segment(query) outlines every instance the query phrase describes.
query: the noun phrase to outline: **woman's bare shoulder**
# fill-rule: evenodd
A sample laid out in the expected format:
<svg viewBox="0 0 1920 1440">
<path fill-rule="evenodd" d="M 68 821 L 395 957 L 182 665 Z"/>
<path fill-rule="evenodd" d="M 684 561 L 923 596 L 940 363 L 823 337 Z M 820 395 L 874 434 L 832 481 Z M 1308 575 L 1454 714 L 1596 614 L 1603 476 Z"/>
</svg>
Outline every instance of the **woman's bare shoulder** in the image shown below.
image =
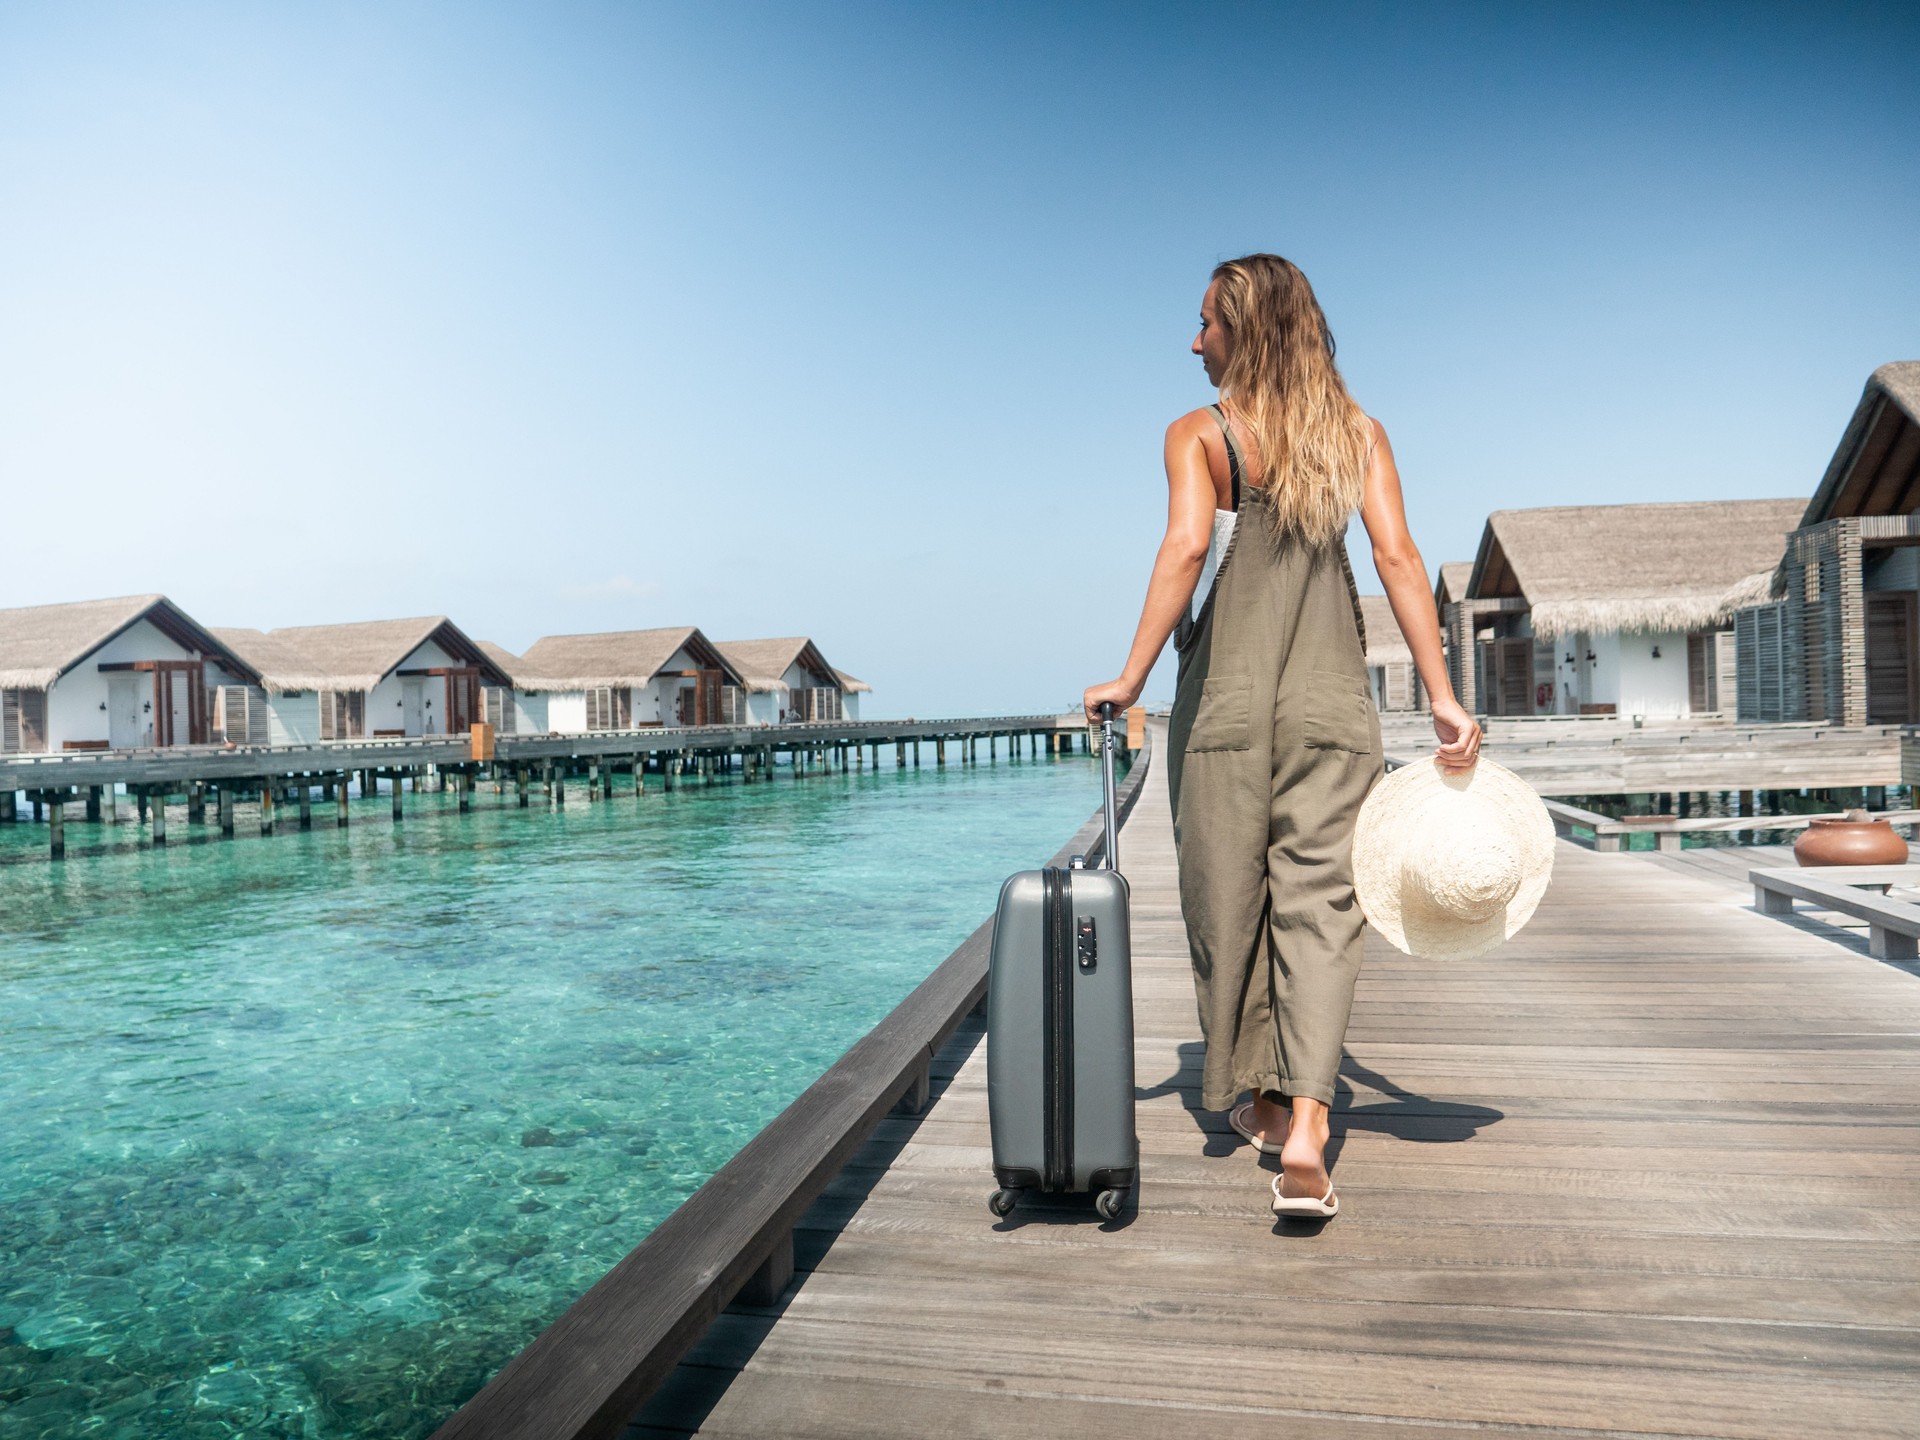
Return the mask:
<svg viewBox="0 0 1920 1440">
<path fill-rule="evenodd" d="M 1217 432 L 1217 424 L 1211 406 L 1198 408 L 1178 417 L 1167 426 L 1167 437 L 1169 441 L 1198 438 L 1204 439 Z"/>
</svg>

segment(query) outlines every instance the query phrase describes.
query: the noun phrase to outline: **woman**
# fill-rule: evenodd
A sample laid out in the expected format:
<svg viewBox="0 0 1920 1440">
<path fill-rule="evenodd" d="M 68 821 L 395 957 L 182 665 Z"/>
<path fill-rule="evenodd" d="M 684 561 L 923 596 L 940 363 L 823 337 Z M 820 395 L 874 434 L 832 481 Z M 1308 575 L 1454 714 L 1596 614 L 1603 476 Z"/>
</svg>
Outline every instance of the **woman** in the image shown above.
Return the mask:
<svg viewBox="0 0 1920 1440">
<path fill-rule="evenodd" d="M 1201 329 L 1192 346 L 1222 401 L 1175 420 L 1165 438 L 1170 514 L 1131 651 L 1121 678 L 1085 690 L 1086 711 L 1133 705 L 1175 628 L 1181 661 L 1167 754 L 1183 904 L 1206 1051 L 1202 1099 L 1263 1153 L 1280 1155 L 1283 1173 L 1273 1181 L 1275 1213 L 1328 1217 L 1338 1208 L 1324 1158 L 1336 1075 L 1364 944 L 1351 876 L 1351 839 L 1360 805 L 1382 770 L 1378 719 L 1370 700 L 1359 605 L 1342 538 L 1351 512 L 1359 509 L 1389 601 L 1430 700 L 1442 768 L 1462 771 L 1476 762 L 1481 730 L 1452 696 L 1425 565 L 1407 529 L 1398 475 L 1384 430 L 1351 400 L 1334 363 L 1334 342 L 1305 275 L 1282 257 L 1258 253 L 1218 265 L 1201 304 Z"/>
</svg>

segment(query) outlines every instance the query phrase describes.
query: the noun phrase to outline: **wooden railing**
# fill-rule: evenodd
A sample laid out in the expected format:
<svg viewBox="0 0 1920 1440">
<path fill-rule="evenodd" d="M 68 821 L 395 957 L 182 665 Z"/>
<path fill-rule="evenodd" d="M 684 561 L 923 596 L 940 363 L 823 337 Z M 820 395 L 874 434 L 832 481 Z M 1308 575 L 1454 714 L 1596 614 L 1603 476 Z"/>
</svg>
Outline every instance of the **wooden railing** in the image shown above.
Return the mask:
<svg viewBox="0 0 1920 1440">
<path fill-rule="evenodd" d="M 584 1440 L 615 1435 L 724 1308 L 741 1292 L 764 1304 L 776 1297 L 793 1274 L 793 1227 L 888 1112 L 904 1100 L 917 1112 L 927 1101 L 931 1060 L 962 1020 L 984 1000 L 992 925 L 985 922 L 894 1010 L 535 1340 L 436 1432 L 434 1440 Z M 1098 810 L 1049 863 L 1064 866 L 1074 854 L 1097 857 L 1104 848 L 1103 815 Z M 1142 749 L 1118 791 L 1123 820 L 1138 796 L 1152 756 Z"/>
</svg>

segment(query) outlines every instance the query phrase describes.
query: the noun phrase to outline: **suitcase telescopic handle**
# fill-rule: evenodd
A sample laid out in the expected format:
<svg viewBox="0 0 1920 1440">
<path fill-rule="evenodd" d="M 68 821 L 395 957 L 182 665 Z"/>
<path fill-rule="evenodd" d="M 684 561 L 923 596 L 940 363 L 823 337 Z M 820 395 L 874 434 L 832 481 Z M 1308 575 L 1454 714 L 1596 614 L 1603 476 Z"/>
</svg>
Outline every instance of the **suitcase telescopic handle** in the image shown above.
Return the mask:
<svg viewBox="0 0 1920 1440">
<path fill-rule="evenodd" d="M 1101 726 L 1101 754 L 1104 808 L 1106 869 L 1117 870 L 1116 756 L 1117 743 L 1114 728 L 1114 705 L 1104 701 L 1100 706 Z"/>
</svg>

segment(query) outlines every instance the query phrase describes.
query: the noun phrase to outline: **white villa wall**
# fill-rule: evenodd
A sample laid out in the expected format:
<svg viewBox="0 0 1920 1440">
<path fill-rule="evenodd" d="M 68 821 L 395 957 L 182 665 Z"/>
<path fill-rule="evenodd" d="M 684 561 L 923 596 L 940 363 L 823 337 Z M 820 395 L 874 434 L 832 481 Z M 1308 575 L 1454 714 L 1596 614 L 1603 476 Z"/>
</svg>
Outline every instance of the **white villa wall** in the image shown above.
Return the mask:
<svg viewBox="0 0 1920 1440">
<path fill-rule="evenodd" d="M 843 692 L 842 703 L 844 717 L 850 721 L 858 721 L 860 717 L 860 692 Z"/>
<path fill-rule="evenodd" d="M 550 698 L 545 692 L 514 691 L 514 697 L 516 732 L 524 735 L 543 735 L 556 728 L 549 720 Z M 581 700 L 583 721 L 584 717 L 584 696 Z"/>
<path fill-rule="evenodd" d="M 58 753 L 67 741 L 91 742 L 110 740 L 109 686 L 113 673 L 100 673 L 98 665 L 152 660 L 191 661 L 196 654 L 173 641 L 144 619 L 83 658 L 50 687 L 47 696 L 47 731 L 49 751 Z M 154 720 L 150 708 L 154 692 L 152 674 L 136 672 L 137 682 L 133 689 L 138 715 L 126 717 L 137 726 L 142 747 L 153 744 Z M 242 682 L 209 660 L 203 672 L 207 687 Z M 184 744 L 189 716 L 181 705 L 176 716 L 176 732 Z"/>
<path fill-rule="evenodd" d="M 318 692 L 268 693 L 269 743 L 276 746 L 317 743 L 320 739 L 320 710 Z"/>
<path fill-rule="evenodd" d="M 748 723 L 756 725 L 773 725 L 779 722 L 781 710 L 786 706 L 786 693 L 782 690 L 747 692 Z"/>
<path fill-rule="evenodd" d="M 547 722 L 541 733 L 547 730 L 564 734 L 583 733 L 587 731 L 586 697 L 584 690 L 551 691 L 547 695 Z"/>
<path fill-rule="evenodd" d="M 1686 632 L 1642 632 L 1595 637 L 1609 641 L 1611 692 L 1595 695 L 1600 702 L 1614 701 L 1621 716 L 1641 715 L 1659 718 L 1681 718 L 1689 714 L 1688 644 Z M 1655 647 L 1661 652 L 1658 659 L 1652 658 Z"/>
<path fill-rule="evenodd" d="M 406 713 L 404 698 L 406 683 L 397 673 L 388 673 L 369 694 L 366 703 L 366 726 L 368 737 L 380 731 L 404 731 L 407 735 L 442 734 L 447 711 L 446 688 L 443 677 L 422 677 L 423 705 L 417 721 Z M 455 666 L 461 664 L 430 640 L 416 648 L 395 667 L 394 671 Z"/>
</svg>

